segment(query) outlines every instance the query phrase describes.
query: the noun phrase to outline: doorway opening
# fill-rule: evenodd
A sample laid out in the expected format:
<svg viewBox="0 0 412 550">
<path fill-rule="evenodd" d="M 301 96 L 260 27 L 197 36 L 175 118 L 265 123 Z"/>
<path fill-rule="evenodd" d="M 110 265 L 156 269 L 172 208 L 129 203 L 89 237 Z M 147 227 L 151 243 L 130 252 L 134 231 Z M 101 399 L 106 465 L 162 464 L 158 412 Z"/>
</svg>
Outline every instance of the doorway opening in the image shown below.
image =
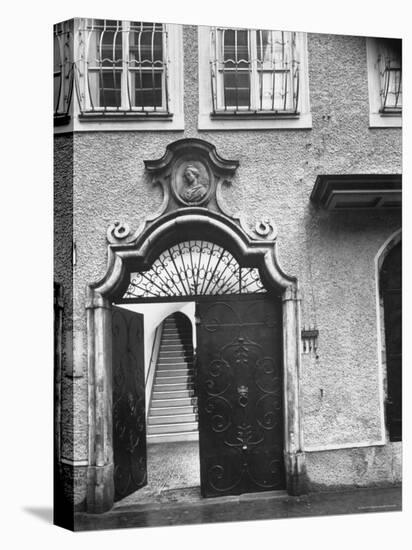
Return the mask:
<svg viewBox="0 0 412 550">
<path fill-rule="evenodd" d="M 139 336 L 143 348 L 152 329 L 153 319 L 165 318 L 165 313 L 174 311 L 162 324 L 161 334 L 156 348 L 146 346 L 146 352 L 133 341 L 130 331 L 123 336 L 123 351 L 113 346 L 114 380 L 120 380 L 119 394 L 127 394 L 128 404 L 114 422 L 116 501 L 150 484 L 148 457 L 156 463 L 156 452 L 150 443 L 166 445 L 163 451 L 166 456 L 173 448 L 178 455 L 183 446 L 167 445 L 175 441 L 199 440 L 200 485 L 203 498 L 287 488 L 284 471 L 282 304 L 280 290 L 268 290 L 262 282 L 259 267 L 242 266 L 233 254 L 220 245 L 207 241 L 178 241 L 162 251 L 146 271 L 130 273 L 129 284 L 115 310 L 126 308 L 129 316 L 139 316 L 143 334 Z M 153 365 L 146 368 L 141 390 L 120 387 L 130 375 L 118 374 L 119 356 L 133 348 L 137 359 L 129 368 L 137 368 L 138 363 L 147 365 L 147 357 L 150 352 Z M 122 423 L 121 415 L 133 413 L 140 409 L 140 425 L 133 428 L 129 418 Z M 182 489 L 182 482 L 191 485 L 186 476 L 191 469 L 173 475 Z M 169 409 L 176 406 L 176 397 L 185 401 L 180 415 Z M 152 479 L 162 479 L 166 487 L 174 484 L 155 472 Z M 181 310 L 192 307 L 192 322 Z M 127 441 L 124 436 L 126 425 L 129 430 Z M 140 401 L 139 390 L 148 405 Z M 191 330 L 196 316 L 196 331 Z M 161 466 L 166 471 L 166 459 Z M 196 333 L 196 344 L 191 334 Z M 181 466 L 184 460 L 175 460 Z M 120 340 L 114 331 L 113 338 Z"/>
<path fill-rule="evenodd" d="M 381 313 L 383 319 L 384 335 L 384 356 L 386 363 L 386 423 L 390 442 L 402 441 L 402 246 L 401 233 L 399 232 L 387 245 L 380 259 L 381 261 L 379 276 L 379 282 Z"/>
<path fill-rule="evenodd" d="M 287 488 L 288 494 L 301 494 L 307 490 L 299 402 L 299 296 L 296 279 L 285 274 L 278 265 L 273 241 L 253 240 L 233 221 L 217 213 L 196 208 L 173 212 L 154 222 L 129 242 L 110 244 L 108 271 L 102 280 L 90 286 L 88 308 L 90 400 L 90 459 L 88 509 L 96 513 L 110 509 L 114 503 L 142 487 L 147 479 L 146 464 L 146 414 L 144 369 L 139 369 L 143 374 L 130 381 L 124 371 L 129 357 L 140 352 L 128 341 L 135 332 L 144 343 L 143 316 L 118 306 L 192 301 L 196 303 L 197 383 L 202 496 L 208 497 Z M 114 323 L 118 310 L 128 314 L 130 320 Z M 121 422 L 122 414 L 132 421 Z M 125 490 L 129 483 L 136 487 Z"/>
<path fill-rule="evenodd" d="M 186 498 L 200 496 L 199 432 L 198 428 L 196 384 L 194 366 L 194 358 L 196 342 L 195 334 L 195 302 L 168 302 L 137 304 L 121 304 L 120 307 L 143 315 L 144 337 L 144 369 L 146 413 L 147 484 L 139 490 L 119 500 L 119 505 L 138 503 L 143 501 L 158 502 L 165 502 L 176 499 L 180 501 Z M 143 368 L 137 363 L 134 368 Z"/>
</svg>

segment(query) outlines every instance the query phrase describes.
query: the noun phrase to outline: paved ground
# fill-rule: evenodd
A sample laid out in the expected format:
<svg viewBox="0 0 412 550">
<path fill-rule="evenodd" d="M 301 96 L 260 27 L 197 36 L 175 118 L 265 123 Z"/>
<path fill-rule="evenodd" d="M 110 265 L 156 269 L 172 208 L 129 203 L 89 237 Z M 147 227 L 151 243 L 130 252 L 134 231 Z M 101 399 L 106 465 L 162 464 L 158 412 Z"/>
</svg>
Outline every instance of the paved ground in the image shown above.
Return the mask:
<svg viewBox="0 0 412 550">
<path fill-rule="evenodd" d="M 148 485 L 117 503 L 115 507 L 137 504 L 185 501 L 194 494 L 200 496 L 200 470 L 198 442 L 180 442 L 176 443 L 159 443 L 148 445 L 147 452 Z"/>
<path fill-rule="evenodd" d="M 169 502 L 145 503 L 121 506 L 120 503 L 111 511 L 102 515 L 80 514 L 75 515 L 76 530 L 110 529 L 132 527 L 145 527 L 253 520 L 347 514 L 368 513 L 401 510 L 402 495 L 400 486 L 383 489 L 357 489 L 343 492 L 315 493 L 299 497 L 292 497 L 282 492 L 272 492 L 206 499 L 202 499 L 195 489 L 178 489 L 174 501 L 171 493 Z"/>
<path fill-rule="evenodd" d="M 269 492 L 205 499 L 200 496 L 200 478 L 198 442 L 153 444 L 148 446 L 148 485 L 144 488 L 116 503 L 110 512 L 99 515 L 80 513 L 75 516 L 76 530 L 110 529 L 124 527 L 141 527 L 206 523 L 298 517 L 362 513 L 401 510 L 401 487 L 382 489 L 358 489 L 342 492 L 316 493 L 299 497 L 290 497 L 285 491 Z"/>
</svg>

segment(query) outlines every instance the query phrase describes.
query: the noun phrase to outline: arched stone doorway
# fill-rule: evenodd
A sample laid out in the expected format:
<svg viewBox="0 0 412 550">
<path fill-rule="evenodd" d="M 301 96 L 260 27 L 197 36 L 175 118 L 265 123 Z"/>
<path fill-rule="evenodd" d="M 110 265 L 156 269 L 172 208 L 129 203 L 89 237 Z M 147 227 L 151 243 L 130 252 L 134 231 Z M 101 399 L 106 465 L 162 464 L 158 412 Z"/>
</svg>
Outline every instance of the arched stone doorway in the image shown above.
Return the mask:
<svg viewBox="0 0 412 550">
<path fill-rule="evenodd" d="M 380 319 L 382 326 L 381 335 L 382 347 L 384 352 L 383 356 L 386 367 L 386 390 L 385 417 L 389 440 L 394 442 L 402 440 L 402 239 L 401 231 L 399 231 L 389 239 L 382 248 L 378 256 L 378 265 L 380 308 Z"/>
<path fill-rule="evenodd" d="M 296 279 L 283 273 L 277 262 L 275 240 L 271 239 L 273 227 L 266 221 L 257 224 L 253 236 L 246 230 L 239 219 L 229 216 L 222 206 L 221 188 L 238 165 L 234 162 L 225 160 L 218 156 L 213 146 L 200 140 L 181 140 L 170 145 L 164 157 L 158 161 L 147 162 L 146 167 L 162 185 L 165 195 L 161 211 L 149 220 L 132 235 L 127 224 L 116 223 L 108 229 L 109 253 L 109 265 L 105 278 L 89 287 L 88 316 L 89 344 L 90 462 L 88 484 L 88 511 L 98 513 L 110 509 L 114 499 L 113 464 L 112 383 L 112 304 L 130 298 L 131 275 L 153 272 L 149 279 L 153 284 L 154 266 L 164 252 L 188 242 L 205 241 L 230 256 L 235 276 L 215 284 L 212 288 L 220 290 L 212 294 L 206 292 L 212 287 L 197 287 L 194 278 L 192 288 L 177 278 L 164 288 L 174 288 L 175 292 L 170 299 L 177 299 L 176 291 L 180 283 L 185 290 L 180 299 L 187 299 L 188 293 L 198 301 L 200 315 L 209 320 L 202 325 L 207 327 L 210 334 L 220 325 L 241 330 L 247 323 L 241 321 L 253 310 L 260 311 L 257 325 L 266 329 L 265 339 L 270 342 L 270 330 L 280 326 L 281 340 L 281 360 L 282 398 L 281 402 L 282 432 L 281 460 L 285 483 L 289 494 L 299 494 L 305 491 L 306 482 L 302 436 L 299 391 L 300 337 L 299 316 L 299 300 Z M 188 194 L 183 194 L 181 187 L 186 164 L 196 166 L 207 192 L 193 205 Z M 243 429 L 235 442 L 231 438 L 227 447 L 238 445 L 245 450 L 259 442 L 246 431 L 246 420 L 239 424 Z M 241 410 L 245 408 L 249 398 L 248 390 L 249 386 L 239 378 L 233 386 Z M 264 395 L 255 394 L 254 405 L 261 399 L 273 405 L 273 389 L 268 382 L 262 382 Z M 253 338 L 238 332 L 238 361 L 242 360 L 242 342 L 252 344 Z M 261 365 L 263 376 L 273 377 L 264 355 L 255 359 Z M 265 409 L 260 424 L 272 426 L 273 411 Z M 166 289 L 157 296 L 138 295 L 135 299 L 168 299 Z M 245 285 L 242 277 L 245 273 L 253 278 L 258 273 L 258 287 L 249 281 Z M 274 470 L 280 462 L 279 451 L 268 463 Z M 225 313 L 220 312 L 216 321 L 216 309 L 232 310 L 232 318 L 225 318 Z M 216 480 L 221 478 L 223 464 L 215 464 Z M 263 454 L 271 453 L 275 445 L 267 445 L 263 450 Z M 212 396 L 205 389 L 205 400 L 219 395 Z M 253 476 L 258 485 L 267 483 Z M 213 304 L 208 304 L 209 295 L 213 295 Z M 204 471 L 214 470 L 209 463 Z M 221 347 L 229 346 L 230 337 Z M 253 380 L 253 387 L 259 386 L 259 382 Z M 218 494 L 220 489 L 215 482 L 214 486 Z M 221 356 L 221 362 L 227 362 L 227 358 Z M 223 417 L 221 411 L 214 416 Z M 213 315 L 208 317 L 212 307 Z M 247 293 L 247 288 L 255 289 Z"/>
</svg>

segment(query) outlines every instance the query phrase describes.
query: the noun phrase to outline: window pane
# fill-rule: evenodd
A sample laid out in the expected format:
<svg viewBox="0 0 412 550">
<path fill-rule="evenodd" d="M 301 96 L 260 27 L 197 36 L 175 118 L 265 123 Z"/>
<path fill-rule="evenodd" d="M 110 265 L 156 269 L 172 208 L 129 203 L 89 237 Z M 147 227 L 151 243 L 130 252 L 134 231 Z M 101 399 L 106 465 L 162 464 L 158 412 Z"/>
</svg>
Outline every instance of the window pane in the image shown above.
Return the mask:
<svg viewBox="0 0 412 550">
<path fill-rule="evenodd" d="M 161 24 L 147 23 L 132 23 L 129 35 L 129 59 L 133 65 L 134 64 L 138 63 L 148 67 L 155 65 L 159 68 L 163 63 L 163 28 Z"/>
<path fill-rule="evenodd" d="M 91 101 L 94 107 L 121 107 L 121 71 L 111 71 L 106 70 L 104 71 L 89 71 L 89 86 L 91 93 Z"/>
<path fill-rule="evenodd" d="M 62 70 L 61 69 L 62 62 L 61 58 L 59 41 L 59 37 L 55 35 L 54 36 L 54 58 L 53 56 L 54 64 L 54 72 Z"/>
<path fill-rule="evenodd" d="M 89 67 L 95 67 L 99 66 L 108 67 L 121 67 L 122 63 L 122 26 L 120 21 L 106 20 L 94 20 L 90 33 L 90 38 L 88 54 Z"/>
<path fill-rule="evenodd" d="M 380 41 L 380 64 L 382 110 L 396 109 L 401 110 L 402 106 L 402 42 L 398 39 L 388 39 Z"/>
<path fill-rule="evenodd" d="M 225 72 L 223 76 L 224 88 L 224 101 L 226 107 L 249 107 L 250 103 L 250 77 L 249 72 L 243 71 L 231 71 L 229 72 Z"/>
<path fill-rule="evenodd" d="M 61 86 L 62 82 L 61 78 L 61 74 L 60 73 L 54 75 L 54 111 L 58 113 L 61 101 Z"/>
<path fill-rule="evenodd" d="M 260 68 L 266 68 L 270 69 L 274 68 L 279 69 L 289 69 L 292 56 L 291 33 L 282 31 L 273 31 L 257 30 L 257 58 Z"/>
<path fill-rule="evenodd" d="M 227 29 L 221 31 L 223 38 L 223 62 L 227 68 L 238 66 L 240 68 L 244 68 L 248 66 L 249 62 L 249 50 L 248 31 L 244 30 L 237 30 Z"/>
<path fill-rule="evenodd" d="M 132 80 L 132 89 L 134 89 L 134 101 L 133 106 L 138 107 L 162 107 L 162 72 L 143 72 L 139 71 L 137 72 L 132 72 L 131 76 Z"/>
<path fill-rule="evenodd" d="M 261 89 L 261 109 L 278 110 L 287 110 L 293 108 L 293 91 L 291 87 L 291 75 L 289 71 L 281 71 L 277 72 L 261 72 L 259 85 Z"/>
<path fill-rule="evenodd" d="M 59 109 L 61 101 L 62 72 L 62 62 L 60 52 L 59 37 L 54 34 L 54 110 L 56 113 Z"/>
<path fill-rule="evenodd" d="M 160 24 L 146 23 L 132 23 L 129 38 L 129 65 L 131 88 L 131 102 L 133 107 L 142 107 L 154 108 L 162 107 L 163 103 L 164 62 L 163 55 L 163 26 Z"/>
<path fill-rule="evenodd" d="M 256 30 L 257 61 L 258 108 L 264 110 L 274 110 L 278 111 L 294 109 L 294 85 L 292 72 L 293 68 L 294 52 L 294 34 L 289 32 L 279 31 L 272 31 Z"/>
</svg>

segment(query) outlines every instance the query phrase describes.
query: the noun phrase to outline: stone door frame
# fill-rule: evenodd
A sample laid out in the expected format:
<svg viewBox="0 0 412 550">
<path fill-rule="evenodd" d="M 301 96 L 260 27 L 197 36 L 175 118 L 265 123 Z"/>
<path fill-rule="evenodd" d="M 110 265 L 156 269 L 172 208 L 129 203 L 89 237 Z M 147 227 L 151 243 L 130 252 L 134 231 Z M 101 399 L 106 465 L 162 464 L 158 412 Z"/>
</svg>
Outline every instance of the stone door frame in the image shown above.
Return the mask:
<svg viewBox="0 0 412 550">
<path fill-rule="evenodd" d="M 297 280 L 283 273 L 276 259 L 276 247 L 273 241 L 254 240 L 235 222 L 219 214 L 195 207 L 162 216 L 130 242 L 109 244 L 109 264 L 105 276 L 99 281 L 88 286 L 87 317 L 88 346 L 89 428 L 89 460 L 87 486 L 87 512 L 100 513 L 111 510 L 114 500 L 112 429 L 112 343 L 111 326 L 112 304 L 123 295 L 129 283 L 130 272 L 149 267 L 166 246 L 184 240 L 189 234 L 192 239 L 201 238 L 207 235 L 208 239 L 226 248 L 245 265 L 258 267 L 265 286 L 281 292 L 283 309 L 284 438 L 284 459 L 288 494 L 299 495 L 306 491 L 305 455 L 303 451 L 302 416 L 300 395 L 300 303 Z"/>
</svg>

